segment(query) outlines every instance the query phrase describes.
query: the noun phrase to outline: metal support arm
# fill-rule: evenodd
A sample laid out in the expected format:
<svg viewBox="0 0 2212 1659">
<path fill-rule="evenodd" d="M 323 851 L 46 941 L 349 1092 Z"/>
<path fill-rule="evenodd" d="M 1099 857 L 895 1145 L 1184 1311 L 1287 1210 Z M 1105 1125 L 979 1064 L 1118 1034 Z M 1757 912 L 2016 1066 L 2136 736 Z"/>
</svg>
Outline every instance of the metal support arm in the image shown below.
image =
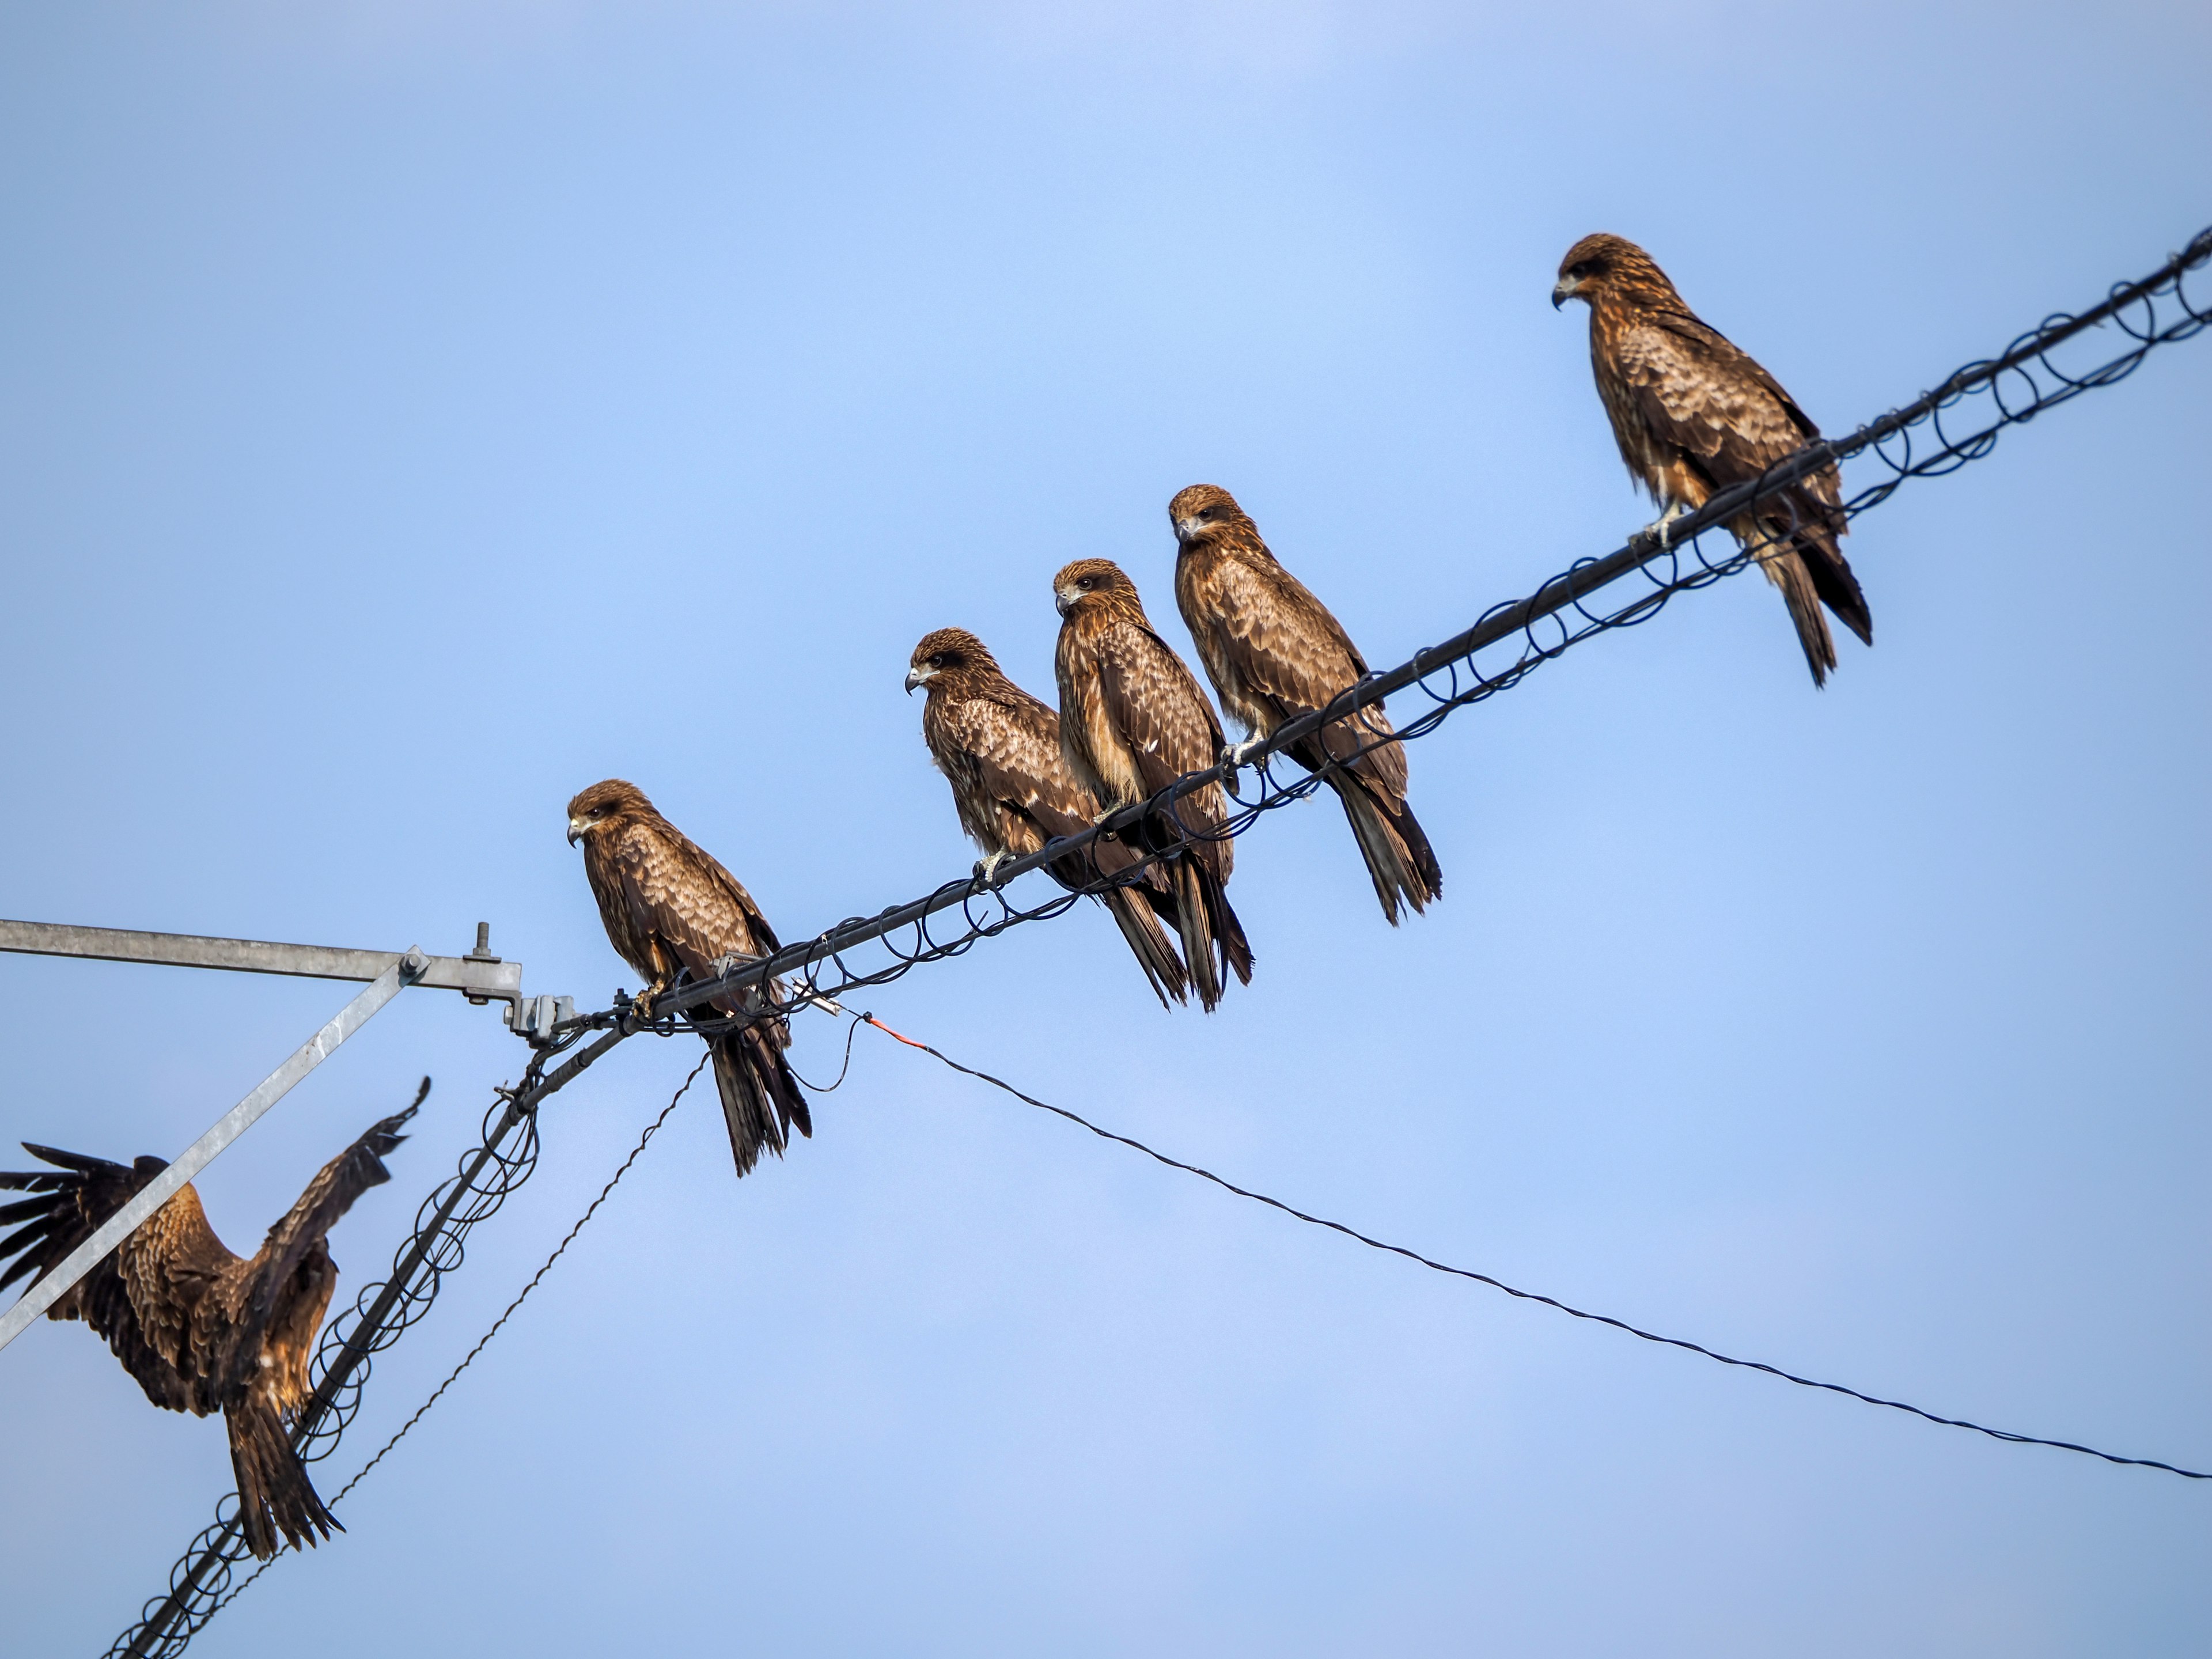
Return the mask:
<svg viewBox="0 0 2212 1659">
<path fill-rule="evenodd" d="M 375 981 L 398 961 L 402 953 L 0 920 L 0 951 L 361 981 Z M 479 924 L 477 950 L 464 957 L 424 957 L 422 973 L 407 982 L 416 987 L 458 990 L 477 1005 L 496 1000 L 514 1006 L 521 1001 L 521 963 L 504 961 L 489 951 L 488 925 Z"/>
</svg>

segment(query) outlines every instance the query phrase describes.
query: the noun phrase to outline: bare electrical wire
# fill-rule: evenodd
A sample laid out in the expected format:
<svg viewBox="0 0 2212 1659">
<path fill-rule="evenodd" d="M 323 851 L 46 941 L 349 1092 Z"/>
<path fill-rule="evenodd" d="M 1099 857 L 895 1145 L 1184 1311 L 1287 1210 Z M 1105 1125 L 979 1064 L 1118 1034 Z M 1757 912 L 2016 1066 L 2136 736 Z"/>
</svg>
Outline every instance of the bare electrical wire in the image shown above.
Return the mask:
<svg viewBox="0 0 2212 1659">
<path fill-rule="evenodd" d="M 2087 1445 L 1996 1429 L 1966 1419 L 1942 1416 L 1907 1402 L 1871 1395 L 1842 1384 L 1806 1377 L 1766 1363 L 1730 1356 L 1687 1340 L 1654 1333 L 1614 1317 L 1579 1309 L 1552 1297 L 1516 1287 L 1488 1274 L 1443 1262 L 1404 1246 L 1382 1241 L 1342 1223 L 1310 1214 L 1276 1198 L 1237 1185 L 1206 1169 L 1174 1158 L 1134 1139 L 1103 1127 L 1072 1110 L 1035 1097 L 1000 1078 L 954 1060 L 930 1044 L 901 1034 L 865 1012 L 856 1017 L 905 1045 L 927 1054 L 951 1069 L 990 1085 L 1029 1105 L 1071 1122 L 1099 1138 L 1131 1149 L 1165 1166 L 1200 1178 L 1237 1196 L 1273 1209 L 1300 1222 L 1340 1234 L 1372 1249 L 1400 1256 L 1435 1272 L 1478 1282 L 1516 1298 L 1541 1304 L 1572 1317 L 1607 1326 L 1646 1341 L 1691 1352 L 1722 1364 L 1758 1371 L 1802 1387 L 1838 1394 L 1864 1403 L 1902 1412 L 1940 1425 L 1966 1429 L 2002 1442 L 2058 1449 L 2118 1464 L 2160 1470 L 2194 1480 L 2212 1480 L 2212 1473 L 2196 1471 L 2158 1460 L 2117 1455 Z"/>
<path fill-rule="evenodd" d="M 519 1085 L 495 1091 L 498 1098 L 485 1115 L 481 1143 L 420 1206 L 415 1228 L 396 1255 L 392 1276 L 362 1290 L 349 1315 L 327 1324 L 313 1364 L 317 1386 L 293 1426 L 292 1444 L 304 1462 L 328 1458 L 359 1409 L 361 1390 L 373 1367 L 373 1355 L 387 1348 L 428 1311 L 447 1273 L 461 1265 L 467 1232 L 501 1208 L 507 1196 L 534 1173 L 538 1154 L 535 1109 L 623 1039 L 623 1032 L 600 1037 L 547 1074 L 544 1065 L 581 1034 L 568 1035 L 535 1054 Z M 173 1568 L 167 1593 L 147 1601 L 138 1623 L 118 1637 L 108 1650 L 108 1659 L 174 1659 L 232 1594 L 232 1569 L 247 1555 L 233 1492 L 218 1503 L 215 1521 L 201 1531 Z"/>
<path fill-rule="evenodd" d="M 580 1216 L 529 1279 L 485 1332 L 411 1414 L 327 1503 L 331 1508 L 344 1499 L 386 1456 L 459 1379 L 531 1295 L 612 1193 L 681 1102 L 712 1055 L 702 1055 L 659 1115 L 647 1125 L 635 1146 Z M 258 1563 L 252 1572 L 222 1591 L 210 1602 L 199 1621 L 202 1625 L 234 1601 L 280 1559 L 281 1555 Z"/>
</svg>

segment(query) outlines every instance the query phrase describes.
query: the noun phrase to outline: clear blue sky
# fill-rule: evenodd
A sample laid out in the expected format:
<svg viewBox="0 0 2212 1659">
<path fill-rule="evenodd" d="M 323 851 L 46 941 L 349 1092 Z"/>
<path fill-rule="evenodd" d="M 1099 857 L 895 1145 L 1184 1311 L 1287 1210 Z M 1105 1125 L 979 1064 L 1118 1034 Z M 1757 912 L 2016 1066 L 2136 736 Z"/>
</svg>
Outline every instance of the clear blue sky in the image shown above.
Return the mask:
<svg viewBox="0 0 2212 1659">
<path fill-rule="evenodd" d="M 0 685 L 8 730 L 0 915 L 457 952 L 482 917 L 532 988 L 597 1004 L 634 978 L 605 946 L 561 815 L 574 789 L 625 775 L 742 877 L 787 938 L 927 889 L 970 860 L 898 683 L 921 633 L 969 625 L 1036 690 L 1050 688 L 1051 572 L 1077 556 L 1121 560 L 1176 641 L 1164 501 L 1194 480 L 1228 485 L 1376 661 L 1394 660 L 1644 520 L 1589 386 L 1582 320 L 1546 303 L 1560 252 L 1593 228 L 1630 234 L 1835 431 L 2158 261 L 2212 217 L 2212 24 L 2202 6 L 1599 4 L 1543 11 L 1342 4 L 763 7 L 428 3 L 0 10 Z M 866 1000 L 887 1021 L 1170 1151 L 1442 1257 L 1711 1344 L 2026 1431 L 2212 1466 L 2209 653 L 2212 341 L 2196 342 L 1866 517 L 1850 544 L 1878 630 L 1815 695 L 1774 594 L 1741 580 L 1583 651 L 1419 745 L 1413 792 L 1449 879 L 1429 918 L 1388 930 L 1333 807 L 1283 812 L 1243 845 L 1235 889 L 1260 971 L 1213 1018 L 1161 1013 L 1096 910 L 1005 938 Z M 512 1328 L 342 1511 L 348 1535 L 270 1574 L 203 1639 L 209 1654 L 698 1651 L 797 1655 L 2029 1656 L 2201 1654 L 2212 1611 L 2212 1489 L 1937 1429 L 1651 1347 L 1344 1245 L 1146 1165 L 868 1034 L 810 1144 L 738 1184 L 709 1100 L 690 1101 Z M 157 1413 L 82 1329 L 40 1325 L 0 1358 L 0 1588 L 13 1651 L 97 1652 L 132 1616 L 229 1481 L 221 1425 Z M 8 957 L 4 1133 L 119 1157 L 179 1150 L 343 1000 L 344 988 Z M 433 1072 L 422 1128 L 332 1241 L 351 1298 L 523 1059 L 490 1012 L 410 993 L 210 1172 L 201 1186 L 225 1238 L 247 1249 L 318 1164 Z M 544 1165 L 377 1375 L 329 1491 L 418 1402 L 584 1206 L 696 1052 L 636 1042 L 547 1109 Z M 812 1019 L 795 1058 L 833 1071 L 832 1030 Z"/>
</svg>

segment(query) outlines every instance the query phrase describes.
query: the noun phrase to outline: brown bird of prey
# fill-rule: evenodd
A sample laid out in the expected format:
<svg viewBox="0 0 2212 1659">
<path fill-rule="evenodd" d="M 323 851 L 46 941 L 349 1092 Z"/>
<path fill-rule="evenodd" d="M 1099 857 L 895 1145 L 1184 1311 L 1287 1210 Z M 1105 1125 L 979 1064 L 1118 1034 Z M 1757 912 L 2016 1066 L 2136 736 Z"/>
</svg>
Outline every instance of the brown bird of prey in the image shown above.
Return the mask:
<svg viewBox="0 0 2212 1659">
<path fill-rule="evenodd" d="M 1151 627 L 1133 585 L 1115 563 L 1095 558 L 1070 563 L 1054 577 L 1055 602 L 1063 619 L 1056 651 L 1060 744 L 1071 768 L 1109 812 L 1146 800 L 1182 774 L 1214 766 L 1226 741 L 1214 712 L 1185 664 Z M 1163 854 L 1188 970 L 1206 1010 L 1215 1008 L 1222 993 L 1224 967 L 1249 984 L 1251 969 L 1250 949 L 1224 891 L 1233 863 L 1232 842 L 1212 836 L 1227 817 L 1227 797 L 1216 782 L 1182 795 L 1172 811 L 1153 811 L 1127 835 L 1145 852 Z"/>
<path fill-rule="evenodd" d="M 1168 508 L 1179 545 L 1176 578 L 1177 603 L 1224 708 L 1254 734 L 1222 757 L 1232 767 L 1285 722 L 1322 708 L 1367 674 L 1367 665 L 1335 617 L 1268 550 L 1253 521 L 1224 489 L 1199 483 L 1178 492 Z M 1344 764 L 1325 775 L 1340 799 L 1388 921 L 1398 924 L 1401 901 L 1417 912 L 1441 894 L 1441 872 L 1434 854 L 1407 802 L 1407 760 L 1379 702 L 1331 724 L 1285 751 L 1307 771 L 1318 771 L 1331 759 Z"/>
<path fill-rule="evenodd" d="M 1642 249 L 1618 236 L 1595 234 L 1579 241 L 1565 254 L 1552 295 L 1555 309 L 1571 297 L 1589 305 L 1592 362 L 1597 386 L 1626 467 L 1663 510 L 1653 529 L 1665 544 L 1669 522 L 1729 486 L 1750 480 L 1820 435 L 1814 423 L 1766 370 L 1689 310 L 1668 277 Z M 1837 469 L 1831 464 L 1729 524 L 1740 544 L 1757 550 L 1762 568 L 1784 597 L 1816 686 L 1838 664 L 1823 605 L 1870 646 L 1871 612 L 1838 543 L 1847 529 Z"/>
<path fill-rule="evenodd" d="M 1042 850 L 1048 841 L 1087 831 L 1101 811 L 1097 797 L 1074 774 L 1062 751 L 1057 714 L 1008 679 L 981 639 L 962 629 L 943 629 L 927 635 L 913 652 L 905 689 L 927 688 L 921 728 L 933 761 L 949 781 L 961 825 L 983 853 L 976 873 L 988 880 L 1003 862 Z M 1177 910 L 1164 874 L 1155 866 L 1137 880 L 1099 893 L 1163 1005 L 1187 1000 L 1188 975 L 1160 921 L 1163 915 L 1174 923 Z M 1045 866 L 1048 874 L 1071 891 L 1127 870 L 1139 858 L 1126 844 L 1100 838 L 1085 853 L 1072 854 Z"/>
<path fill-rule="evenodd" d="M 640 1017 L 648 1016 L 653 1001 L 684 972 L 696 981 L 713 977 L 738 959 L 772 956 L 781 946 L 743 884 L 661 815 L 635 785 L 611 778 L 585 789 L 568 804 L 568 840 L 583 842 L 585 868 L 611 945 L 647 981 L 634 1006 Z M 782 1156 L 792 1128 L 811 1137 L 809 1109 L 784 1055 L 789 1042 L 788 1024 L 756 991 L 720 998 L 690 1015 L 696 1023 L 750 1015 L 746 1023 L 706 1036 L 738 1176 L 751 1170 L 763 1149 Z M 769 981 L 774 1001 L 787 1002 L 783 983 Z"/>
<path fill-rule="evenodd" d="M 84 1321 L 103 1339 L 155 1406 L 203 1417 L 221 1411 L 226 1420 L 244 1538 L 258 1559 L 276 1554 L 278 1535 L 295 1547 L 327 1538 L 338 1524 L 322 1503 L 290 1443 L 287 1426 L 309 1401 L 308 1364 L 338 1276 L 325 1236 L 362 1192 L 391 1178 L 382 1159 L 406 1138 L 398 1132 L 429 1092 L 426 1077 L 411 1106 L 376 1123 L 320 1171 L 250 1260 L 231 1254 L 212 1231 L 194 1187 L 185 1184 L 50 1308 L 49 1319 Z M 168 1166 L 150 1155 L 126 1165 L 25 1142 L 25 1151 L 63 1172 L 0 1172 L 0 1188 L 36 1194 L 0 1208 L 0 1223 L 27 1222 L 0 1243 L 0 1258 L 17 1257 L 0 1279 L 0 1289 L 28 1274 L 34 1285 Z"/>
</svg>

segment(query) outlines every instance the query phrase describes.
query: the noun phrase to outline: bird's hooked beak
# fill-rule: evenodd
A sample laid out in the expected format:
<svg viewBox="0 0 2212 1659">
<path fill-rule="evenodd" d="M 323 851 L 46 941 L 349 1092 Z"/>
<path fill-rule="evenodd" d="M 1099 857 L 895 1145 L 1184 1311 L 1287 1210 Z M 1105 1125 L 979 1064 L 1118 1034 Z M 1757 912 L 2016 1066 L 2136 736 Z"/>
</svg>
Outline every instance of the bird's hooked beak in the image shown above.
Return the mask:
<svg viewBox="0 0 2212 1659">
<path fill-rule="evenodd" d="M 1555 311 L 1560 309 L 1567 299 L 1577 295 L 1581 285 L 1578 279 L 1563 276 L 1559 279 L 1552 291 L 1551 301 Z"/>
<path fill-rule="evenodd" d="M 1074 604 L 1073 596 L 1065 589 L 1055 589 L 1054 597 L 1055 608 L 1058 614 L 1065 619 Z"/>
<path fill-rule="evenodd" d="M 1187 545 L 1195 538 L 1200 522 L 1194 516 L 1174 519 L 1173 526 L 1178 544 Z"/>
<path fill-rule="evenodd" d="M 586 826 L 583 821 L 573 817 L 568 819 L 566 838 L 568 845 L 574 846 L 583 836 Z"/>
<path fill-rule="evenodd" d="M 904 688 L 908 696 L 934 677 L 936 671 L 923 665 L 911 668 L 904 678 Z"/>
</svg>

